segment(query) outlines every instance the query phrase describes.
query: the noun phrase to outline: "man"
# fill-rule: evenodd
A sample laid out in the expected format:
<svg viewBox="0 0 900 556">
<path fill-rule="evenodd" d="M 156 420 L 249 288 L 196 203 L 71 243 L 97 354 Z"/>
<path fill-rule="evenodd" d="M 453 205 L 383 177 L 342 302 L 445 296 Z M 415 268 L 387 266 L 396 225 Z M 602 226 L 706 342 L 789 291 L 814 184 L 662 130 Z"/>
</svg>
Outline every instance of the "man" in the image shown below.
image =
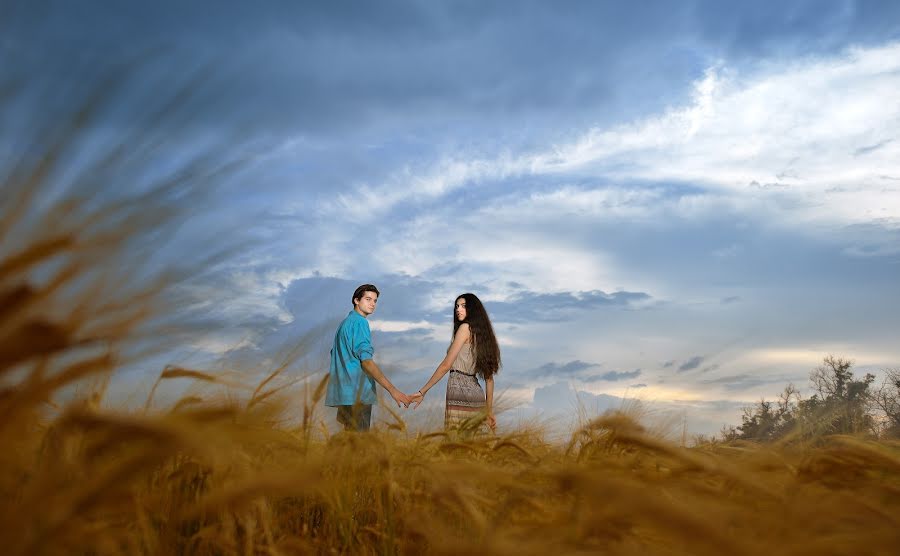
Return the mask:
<svg viewBox="0 0 900 556">
<path fill-rule="evenodd" d="M 376 402 L 376 382 L 385 388 L 398 405 L 409 406 L 410 398 L 396 388 L 382 372 L 373 360 L 374 349 L 371 343 L 371 335 L 367 317 L 374 312 L 380 291 L 373 285 L 365 284 L 358 287 L 353 294 L 352 301 L 354 308 L 342 322 L 336 331 L 331 352 L 330 375 L 325 402 L 327 406 L 337 407 L 337 420 L 344 426 L 345 430 L 364 431 L 370 430 L 372 405 Z"/>
</svg>

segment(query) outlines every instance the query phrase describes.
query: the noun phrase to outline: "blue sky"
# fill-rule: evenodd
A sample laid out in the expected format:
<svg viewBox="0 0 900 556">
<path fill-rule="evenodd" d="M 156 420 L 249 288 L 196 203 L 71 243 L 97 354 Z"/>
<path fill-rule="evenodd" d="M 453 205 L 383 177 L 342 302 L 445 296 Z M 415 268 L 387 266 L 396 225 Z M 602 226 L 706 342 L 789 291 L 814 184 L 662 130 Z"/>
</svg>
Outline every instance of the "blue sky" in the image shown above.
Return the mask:
<svg viewBox="0 0 900 556">
<path fill-rule="evenodd" d="M 195 301 L 184 310 L 208 326 L 172 355 L 173 360 L 259 370 L 302 338 L 307 353 L 295 371 L 322 368 L 333 327 L 350 308 L 349 295 L 358 283 L 375 282 L 383 293 L 371 322 L 379 363 L 400 386 L 415 391 L 429 376 L 449 342 L 453 297 L 469 290 L 485 301 L 501 340 L 504 367 L 497 379 L 512 420 L 573 409 L 576 389 L 587 406 L 605 407 L 623 397 L 637 397 L 662 410 L 684 411 L 693 430 L 709 432 L 740 420 L 740 408 L 793 382 L 804 388 L 808 373 L 828 353 L 852 358 L 860 372 L 900 366 L 900 137 L 900 3 L 867 1 L 763 2 L 263 2 L 243 4 L 192 2 L 9 3 L 0 44 L 6 77 L 29 84 L 5 123 L 2 146 L 10 151 L 33 118 L 68 109 L 115 68 L 128 67 L 128 86 L 116 89 L 114 107 L 97 120 L 90 145 L 151 132 L 166 139 L 166 147 L 102 194 L 111 196 L 164 172 L 180 158 L 214 149 L 222 158 L 243 157 L 246 163 L 210 186 L 216 192 L 190 201 L 189 217 L 161 257 L 181 266 L 190 261 L 199 236 L 239 249 L 181 288 Z M 151 105 L 187 86 L 193 94 L 163 119 L 147 121 Z"/>
</svg>

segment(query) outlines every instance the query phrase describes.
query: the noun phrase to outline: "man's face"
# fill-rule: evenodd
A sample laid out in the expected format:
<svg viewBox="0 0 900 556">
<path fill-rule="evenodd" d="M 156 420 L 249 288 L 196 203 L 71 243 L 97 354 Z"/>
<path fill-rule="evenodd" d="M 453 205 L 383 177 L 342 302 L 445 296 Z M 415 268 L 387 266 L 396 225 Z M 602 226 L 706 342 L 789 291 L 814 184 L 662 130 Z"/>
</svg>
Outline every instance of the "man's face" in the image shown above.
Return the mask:
<svg viewBox="0 0 900 556">
<path fill-rule="evenodd" d="M 363 293 L 361 298 L 354 300 L 356 310 L 365 317 L 367 317 L 375 311 L 378 296 L 374 292 L 368 291 Z"/>
</svg>

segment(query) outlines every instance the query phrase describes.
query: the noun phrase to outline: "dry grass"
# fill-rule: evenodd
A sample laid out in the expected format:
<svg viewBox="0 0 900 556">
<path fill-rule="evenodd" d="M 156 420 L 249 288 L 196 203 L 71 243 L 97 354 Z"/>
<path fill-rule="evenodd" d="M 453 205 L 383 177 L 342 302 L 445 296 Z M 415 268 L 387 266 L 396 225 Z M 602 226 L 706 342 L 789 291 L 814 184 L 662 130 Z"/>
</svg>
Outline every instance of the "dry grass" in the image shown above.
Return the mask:
<svg viewBox="0 0 900 556">
<path fill-rule="evenodd" d="M 647 434 L 626 415 L 608 415 L 585 425 L 568 447 L 546 444 L 534 431 L 479 438 L 448 438 L 445 434 L 411 435 L 387 429 L 368 434 L 311 435 L 316 418 L 291 431 L 267 424 L 289 407 L 260 402 L 253 407 L 207 406 L 156 414 L 118 414 L 75 405 L 48 419 L 22 420 L 4 428 L 4 455 L 2 540 L 7 554 L 300 554 L 312 553 L 385 554 L 443 553 L 540 554 L 554 553 L 667 554 L 892 554 L 900 538 L 900 445 L 833 436 L 821 447 L 786 451 L 757 446 L 711 446 L 686 450 Z"/>
<path fill-rule="evenodd" d="M 102 409 L 102 390 L 48 407 L 58 391 L 93 376 L 108 376 L 116 370 L 115 349 L 127 327 L 96 328 L 89 312 L 65 325 L 23 314 L 22 306 L 39 307 L 39 289 L 20 284 L 4 291 L 1 328 L 5 355 L 0 372 L 8 379 L 0 402 L 2 441 L 2 541 L 5 554 L 404 554 L 431 553 L 536 554 L 561 553 L 654 554 L 893 554 L 900 541 L 900 445 L 847 437 L 829 437 L 815 446 L 711 445 L 688 450 L 647 431 L 628 414 L 614 413 L 595 418 L 576 431 L 567 445 L 547 444 L 537 430 L 507 431 L 495 437 L 446 433 L 410 434 L 398 414 L 393 424 L 370 434 L 328 434 L 317 411 L 326 380 L 320 380 L 303 396 L 288 393 L 281 366 L 266 377 L 243 402 L 211 402 L 192 395 L 161 411 L 147 407 L 126 413 Z M 153 388 L 165 380 L 192 380 L 210 384 L 222 382 L 215 374 L 171 366 L 163 370 Z M 84 328 L 106 332 L 85 339 Z"/>
<path fill-rule="evenodd" d="M 73 200 L 51 208 L 35 226 L 20 218 L 85 118 L 78 116 L 43 156 L 24 161 L 2 176 L 4 193 L 17 200 L 2 216 L 2 233 L 23 240 L 0 251 L 0 528 L 0 545 L 6 555 L 105 554 L 468 554 L 748 554 L 895 554 L 900 542 L 900 444 L 833 436 L 813 445 L 763 446 L 740 444 L 682 448 L 649 432 L 627 413 L 609 414 L 586 422 L 565 446 L 546 442 L 539 430 L 503 431 L 497 436 L 410 433 L 399 414 L 390 426 L 370 434 L 328 434 L 319 407 L 326 382 L 315 379 L 301 396 L 279 366 L 246 396 L 223 402 L 190 394 L 166 408 L 153 409 L 154 386 L 145 406 L 126 413 L 103 408 L 108 378 L 125 362 L 133 361 L 165 337 L 146 324 L 168 309 L 160 295 L 170 283 L 158 275 L 137 280 L 129 240 L 140 228 L 165 226 L 171 180 L 146 196 L 97 208 Z M 199 369 L 163 368 L 157 382 L 186 379 L 220 386 L 223 378 Z M 210 175 L 193 168 L 175 181 Z"/>
</svg>

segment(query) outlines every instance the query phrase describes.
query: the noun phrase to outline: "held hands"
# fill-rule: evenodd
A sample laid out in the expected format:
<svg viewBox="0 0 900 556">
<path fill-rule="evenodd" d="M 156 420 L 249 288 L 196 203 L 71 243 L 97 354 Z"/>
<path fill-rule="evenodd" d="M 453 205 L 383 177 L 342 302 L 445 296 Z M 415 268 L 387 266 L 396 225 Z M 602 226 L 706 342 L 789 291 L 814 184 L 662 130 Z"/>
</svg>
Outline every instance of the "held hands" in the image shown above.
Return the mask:
<svg viewBox="0 0 900 556">
<path fill-rule="evenodd" d="M 424 395 L 420 390 L 410 395 L 404 393 L 396 389 L 393 389 L 388 392 L 400 408 L 401 404 L 404 408 L 408 408 L 410 404 L 416 404 L 412 407 L 415 409 L 421 404 L 424 399 Z"/>
<path fill-rule="evenodd" d="M 400 391 L 396 389 L 389 391 L 391 396 L 398 405 L 398 409 L 401 405 L 405 408 L 408 408 L 411 401 L 411 397 Z"/>
<path fill-rule="evenodd" d="M 409 396 L 411 403 L 416 404 L 412 407 L 415 409 L 421 404 L 424 399 L 424 394 L 420 391 L 418 391 L 413 394 Z"/>
</svg>

